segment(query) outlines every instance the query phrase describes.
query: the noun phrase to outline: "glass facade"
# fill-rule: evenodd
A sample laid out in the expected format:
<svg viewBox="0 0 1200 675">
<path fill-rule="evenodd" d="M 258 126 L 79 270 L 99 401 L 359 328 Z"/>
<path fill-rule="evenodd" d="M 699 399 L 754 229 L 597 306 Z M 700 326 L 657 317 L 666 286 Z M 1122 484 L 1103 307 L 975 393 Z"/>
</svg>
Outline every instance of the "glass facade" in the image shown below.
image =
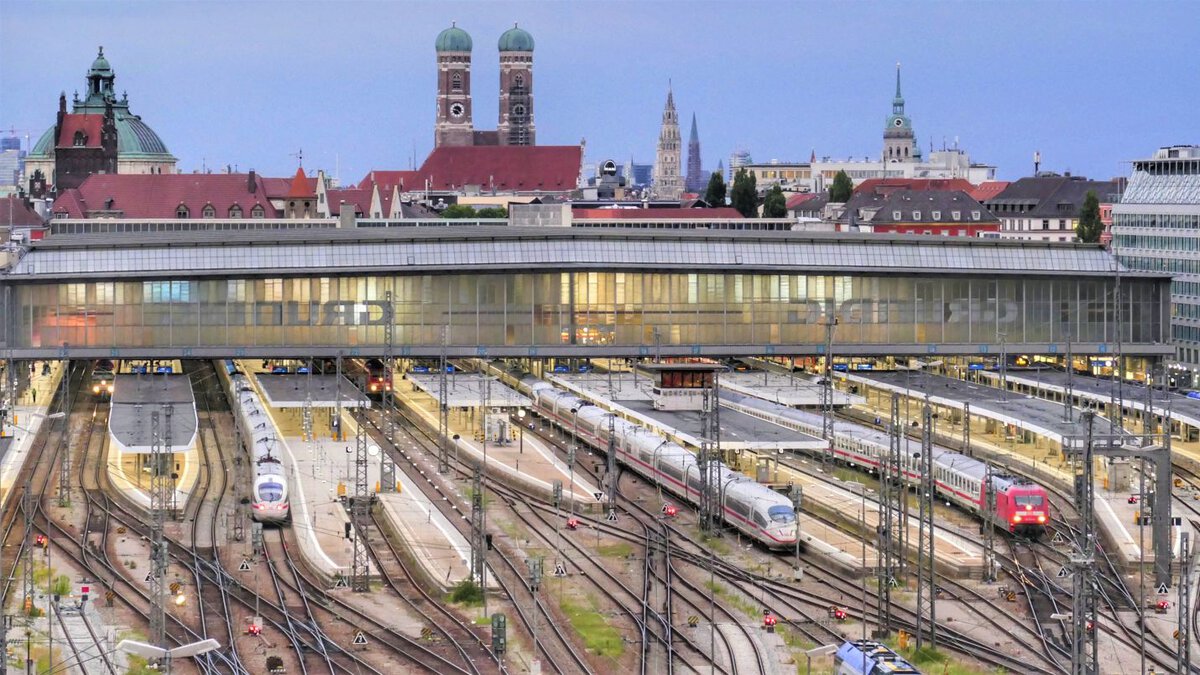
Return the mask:
<svg viewBox="0 0 1200 675">
<path fill-rule="evenodd" d="M 69 282 L 12 284 L 10 326 L 14 349 L 57 349 L 65 342 L 73 352 L 169 349 L 180 355 L 240 354 L 273 349 L 278 353 L 381 352 L 385 322 L 392 320 L 397 354 L 437 356 L 443 327 L 448 325 L 447 340 L 457 353 L 568 355 L 586 347 L 621 355 L 658 344 L 695 354 L 762 353 L 760 346 L 782 353 L 815 353 L 824 342 L 823 318 L 838 317 L 834 339 L 840 350 L 852 347 L 863 353 L 898 353 L 895 347 L 920 347 L 919 351 L 987 352 L 1003 338 L 1010 345 L 1062 342 L 1069 333 L 1075 343 L 1115 343 L 1116 303 L 1111 277 L 1000 277 L 980 275 L 868 275 L 581 271 L 577 272 L 480 273 Z M 1124 346 L 1129 352 L 1166 340 L 1167 280 L 1133 277 L 1122 279 Z M 382 301 L 389 290 L 395 298 L 391 309 Z"/>
</svg>

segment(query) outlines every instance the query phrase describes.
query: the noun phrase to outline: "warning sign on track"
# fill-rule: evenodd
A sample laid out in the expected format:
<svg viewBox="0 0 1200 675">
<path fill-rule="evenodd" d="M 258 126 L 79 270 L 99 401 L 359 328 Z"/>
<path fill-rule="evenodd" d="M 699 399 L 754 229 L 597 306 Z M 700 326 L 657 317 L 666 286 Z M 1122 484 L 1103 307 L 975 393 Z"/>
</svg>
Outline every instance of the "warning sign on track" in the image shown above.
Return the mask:
<svg viewBox="0 0 1200 675">
<path fill-rule="evenodd" d="M 358 631 L 355 635 L 352 642 L 353 644 L 358 646 L 367 645 L 368 641 L 365 635 L 362 631 Z"/>
</svg>

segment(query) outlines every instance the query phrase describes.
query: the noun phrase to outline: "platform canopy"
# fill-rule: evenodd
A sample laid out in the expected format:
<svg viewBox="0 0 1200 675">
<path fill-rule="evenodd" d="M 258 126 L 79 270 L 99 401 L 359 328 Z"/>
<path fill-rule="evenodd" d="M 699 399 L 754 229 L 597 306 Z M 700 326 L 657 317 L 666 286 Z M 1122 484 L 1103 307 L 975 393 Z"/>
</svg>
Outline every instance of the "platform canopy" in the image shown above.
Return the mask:
<svg viewBox="0 0 1200 675">
<path fill-rule="evenodd" d="M 532 400 L 499 382 L 495 378 L 487 377 L 490 382 L 490 387 L 485 385 L 485 375 L 470 373 L 455 373 L 446 375 L 447 389 L 447 405 L 452 408 L 483 407 L 486 393 L 488 407 L 513 408 L 526 408 L 532 406 Z M 441 396 L 441 380 L 437 374 L 410 375 L 406 376 L 422 391 L 439 400 Z"/>
<path fill-rule="evenodd" d="M 336 408 L 340 391 L 342 408 L 370 407 L 370 402 L 358 387 L 343 375 L 338 385 L 338 375 L 302 374 L 270 374 L 262 373 L 255 376 L 264 395 L 266 404 L 274 408 L 302 408 L 311 399 L 312 408 Z"/>
</svg>

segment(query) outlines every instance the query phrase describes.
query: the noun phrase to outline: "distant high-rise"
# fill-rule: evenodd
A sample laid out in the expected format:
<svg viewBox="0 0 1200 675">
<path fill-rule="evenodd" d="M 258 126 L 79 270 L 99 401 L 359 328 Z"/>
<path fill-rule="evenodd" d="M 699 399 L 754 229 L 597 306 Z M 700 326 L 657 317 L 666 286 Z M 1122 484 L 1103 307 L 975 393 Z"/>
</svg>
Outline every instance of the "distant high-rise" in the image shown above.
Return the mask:
<svg viewBox="0 0 1200 675">
<path fill-rule="evenodd" d="M 681 172 L 681 140 L 676 109 L 673 98 L 673 91 L 669 88 L 667 100 L 664 108 L 654 170 L 653 187 L 654 196 L 661 199 L 680 199 L 684 188 Z"/>
<path fill-rule="evenodd" d="M 726 178 L 727 183 L 731 183 L 739 168 L 751 164 L 753 161 L 751 155 L 747 152 L 743 150 L 738 150 L 731 154 L 728 168 Z"/>
<path fill-rule="evenodd" d="M 705 189 L 707 182 L 707 178 L 704 174 L 702 163 L 699 138 L 695 113 L 693 113 L 689 140 L 686 181 L 686 188 L 688 192 L 698 193 Z"/>
</svg>

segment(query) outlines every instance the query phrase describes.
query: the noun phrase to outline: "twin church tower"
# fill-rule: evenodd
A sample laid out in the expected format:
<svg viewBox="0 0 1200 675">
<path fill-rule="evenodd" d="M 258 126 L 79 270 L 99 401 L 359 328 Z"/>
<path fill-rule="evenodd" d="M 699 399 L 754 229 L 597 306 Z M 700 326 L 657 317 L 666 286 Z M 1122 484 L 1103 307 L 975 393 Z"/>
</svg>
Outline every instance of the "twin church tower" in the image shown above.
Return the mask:
<svg viewBox="0 0 1200 675">
<path fill-rule="evenodd" d="M 500 92 L 498 125 L 496 131 L 479 131 L 474 128 L 472 114 L 471 81 L 472 40 L 468 33 L 452 23 L 451 27 L 444 30 L 437 36 L 435 45 L 438 63 L 438 85 L 435 133 L 435 147 L 446 146 L 535 145 L 535 128 L 533 116 L 532 74 L 534 40 L 528 32 L 516 26 L 504 32 L 499 39 Z"/>
</svg>

